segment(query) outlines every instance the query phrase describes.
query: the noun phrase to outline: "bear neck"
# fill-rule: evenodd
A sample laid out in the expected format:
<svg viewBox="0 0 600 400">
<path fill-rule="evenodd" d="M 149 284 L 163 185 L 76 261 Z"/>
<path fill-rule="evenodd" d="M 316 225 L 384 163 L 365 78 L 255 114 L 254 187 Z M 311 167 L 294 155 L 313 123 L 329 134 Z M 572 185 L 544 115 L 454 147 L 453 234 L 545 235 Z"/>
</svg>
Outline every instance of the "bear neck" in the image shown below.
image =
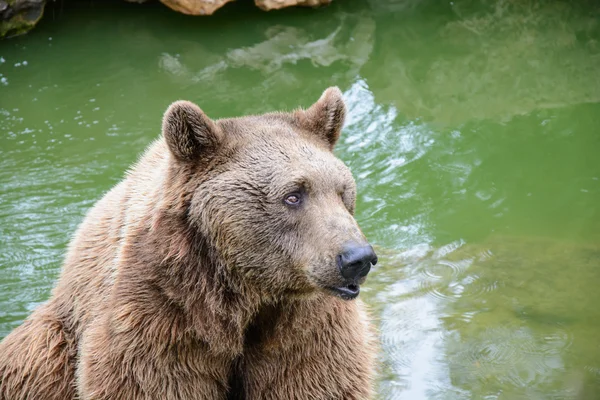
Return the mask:
<svg viewBox="0 0 600 400">
<path fill-rule="evenodd" d="M 190 338 L 181 336 L 186 332 L 191 332 L 196 339 L 206 343 L 211 352 L 236 357 L 243 353 L 248 329 L 261 311 L 265 309 L 272 310 L 272 305 L 280 302 L 271 295 L 258 290 L 229 268 L 209 241 L 189 225 L 183 218 L 164 214 L 150 222 L 152 228 L 139 231 L 135 237 L 139 238 L 139 243 L 132 243 L 128 248 L 130 255 L 127 269 L 131 275 L 126 281 L 136 280 L 137 284 L 135 288 L 126 288 L 131 292 L 153 290 L 157 301 L 152 303 L 156 309 L 164 309 L 168 304 L 171 309 L 169 313 L 177 313 L 179 318 L 171 318 L 179 325 L 174 329 L 183 334 L 175 337 L 176 341 Z M 143 306 L 148 309 L 146 315 L 157 315 L 147 303 Z M 140 268 L 130 268 L 137 263 Z M 147 249 L 152 249 L 150 255 Z"/>
</svg>

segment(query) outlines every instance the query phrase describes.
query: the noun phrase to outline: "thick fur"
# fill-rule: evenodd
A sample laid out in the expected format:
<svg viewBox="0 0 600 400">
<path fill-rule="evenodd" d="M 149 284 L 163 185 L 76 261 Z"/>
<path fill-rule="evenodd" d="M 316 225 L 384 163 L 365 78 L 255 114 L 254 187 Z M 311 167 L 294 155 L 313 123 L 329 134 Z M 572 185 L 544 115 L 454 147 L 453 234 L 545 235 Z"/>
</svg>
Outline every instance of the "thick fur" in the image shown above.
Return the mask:
<svg viewBox="0 0 600 400">
<path fill-rule="evenodd" d="M 367 243 L 353 218 L 356 187 L 348 169 L 330 153 L 342 128 L 345 108 L 338 88 L 329 88 L 309 110 L 212 121 L 195 105 L 188 102 L 175 102 L 164 115 L 163 136 L 152 145 L 122 181 L 89 211 L 70 245 L 61 277 L 49 300 L 0 343 L 0 400 L 50 399 L 363 399 L 371 397 L 374 362 L 374 338 L 361 300 L 344 301 L 326 288 L 341 284 L 335 258 L 346 242 Z M 290 192 L 302 196 L 302 204 L 292 208 L 283 201 Z"/>
</svg>

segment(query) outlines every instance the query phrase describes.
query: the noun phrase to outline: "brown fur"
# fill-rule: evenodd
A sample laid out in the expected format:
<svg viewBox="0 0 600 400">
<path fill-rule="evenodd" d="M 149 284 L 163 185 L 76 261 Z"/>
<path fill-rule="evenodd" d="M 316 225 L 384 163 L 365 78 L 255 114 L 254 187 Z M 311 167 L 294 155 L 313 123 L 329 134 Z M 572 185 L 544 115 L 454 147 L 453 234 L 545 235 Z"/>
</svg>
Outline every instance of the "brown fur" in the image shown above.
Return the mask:
<svg viewBox="0 0 600 400">
<path fill-rule="evenodd" d="M 123 180 L 100 200 L 87 216 L 70 245 L 61 277 L 49 300 L 0 343 L 0 400 L 32 399 L 365 399 L 371 395 L 374 360 L 373 335 L 361 302 L 341 300 L 326 288 L 340 284 L 336 256 L 347 241 L 366 243 L 354 219 L 355 184 L 347 168 L 330 153 L 342 128 L 345 110 L 338 88 L 329 88 L 309 110 L 212 121 L 195 105 L 188 102 L 175 102 L 164 115 L 163 137 L 153 144 Z M 289 192 L 300 193 L 304 201 L 294 209 L 283 202 Z"/>
</svg>

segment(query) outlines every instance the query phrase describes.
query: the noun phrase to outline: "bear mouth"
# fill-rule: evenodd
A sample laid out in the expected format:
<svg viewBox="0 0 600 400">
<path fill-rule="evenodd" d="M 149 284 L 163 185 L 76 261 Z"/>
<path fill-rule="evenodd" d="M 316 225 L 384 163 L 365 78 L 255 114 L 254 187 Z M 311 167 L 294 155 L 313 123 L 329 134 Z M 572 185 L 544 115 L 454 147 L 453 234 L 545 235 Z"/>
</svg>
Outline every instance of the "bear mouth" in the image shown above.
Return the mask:
<svg viewBox="0 0 600 400">
<path fill-rule="evenodd" d="M 359 295 L 360 291 L 360 286 L 355 283 L 351 283 L 344 286 L 336 287 L 327 287 L 328 290 L 332 292 L 339 297 L 345 300 L 350 300 L 354 299 Z"/>
</svg>

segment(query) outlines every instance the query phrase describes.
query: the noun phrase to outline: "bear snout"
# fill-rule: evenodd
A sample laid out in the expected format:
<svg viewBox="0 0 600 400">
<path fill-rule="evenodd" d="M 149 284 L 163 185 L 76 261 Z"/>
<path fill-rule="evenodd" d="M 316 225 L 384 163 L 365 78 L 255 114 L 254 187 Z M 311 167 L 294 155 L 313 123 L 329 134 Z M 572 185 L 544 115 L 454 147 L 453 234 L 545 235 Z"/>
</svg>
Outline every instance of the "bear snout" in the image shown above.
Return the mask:
<svg viewBox="0 0 600 400">
<path fill-rule="evenodd" d="M 351 244 L 345 246 L 343 251 L 337 256 L 337 261 L 338 267 L 342 276 L 349 281 L 355 282 L 366 276 L 369 272 L 372 265 L 376 265 L 378 259 L 371 245 L 363 245 Z"/>
<path fill-rule="evenodd" d="M 367 244 L 349 243 L 343 247 L 343 251 L 336 257 L 337 268 L 344 283 L 326 288 L 343 299 L 348 300 L 356 298 L 360 292 L 360 284 L 364 282 L 366 275 L 370 272 L 371 266 L 376 264 L 378 260 L 372 246 Z"/>
</svg>

